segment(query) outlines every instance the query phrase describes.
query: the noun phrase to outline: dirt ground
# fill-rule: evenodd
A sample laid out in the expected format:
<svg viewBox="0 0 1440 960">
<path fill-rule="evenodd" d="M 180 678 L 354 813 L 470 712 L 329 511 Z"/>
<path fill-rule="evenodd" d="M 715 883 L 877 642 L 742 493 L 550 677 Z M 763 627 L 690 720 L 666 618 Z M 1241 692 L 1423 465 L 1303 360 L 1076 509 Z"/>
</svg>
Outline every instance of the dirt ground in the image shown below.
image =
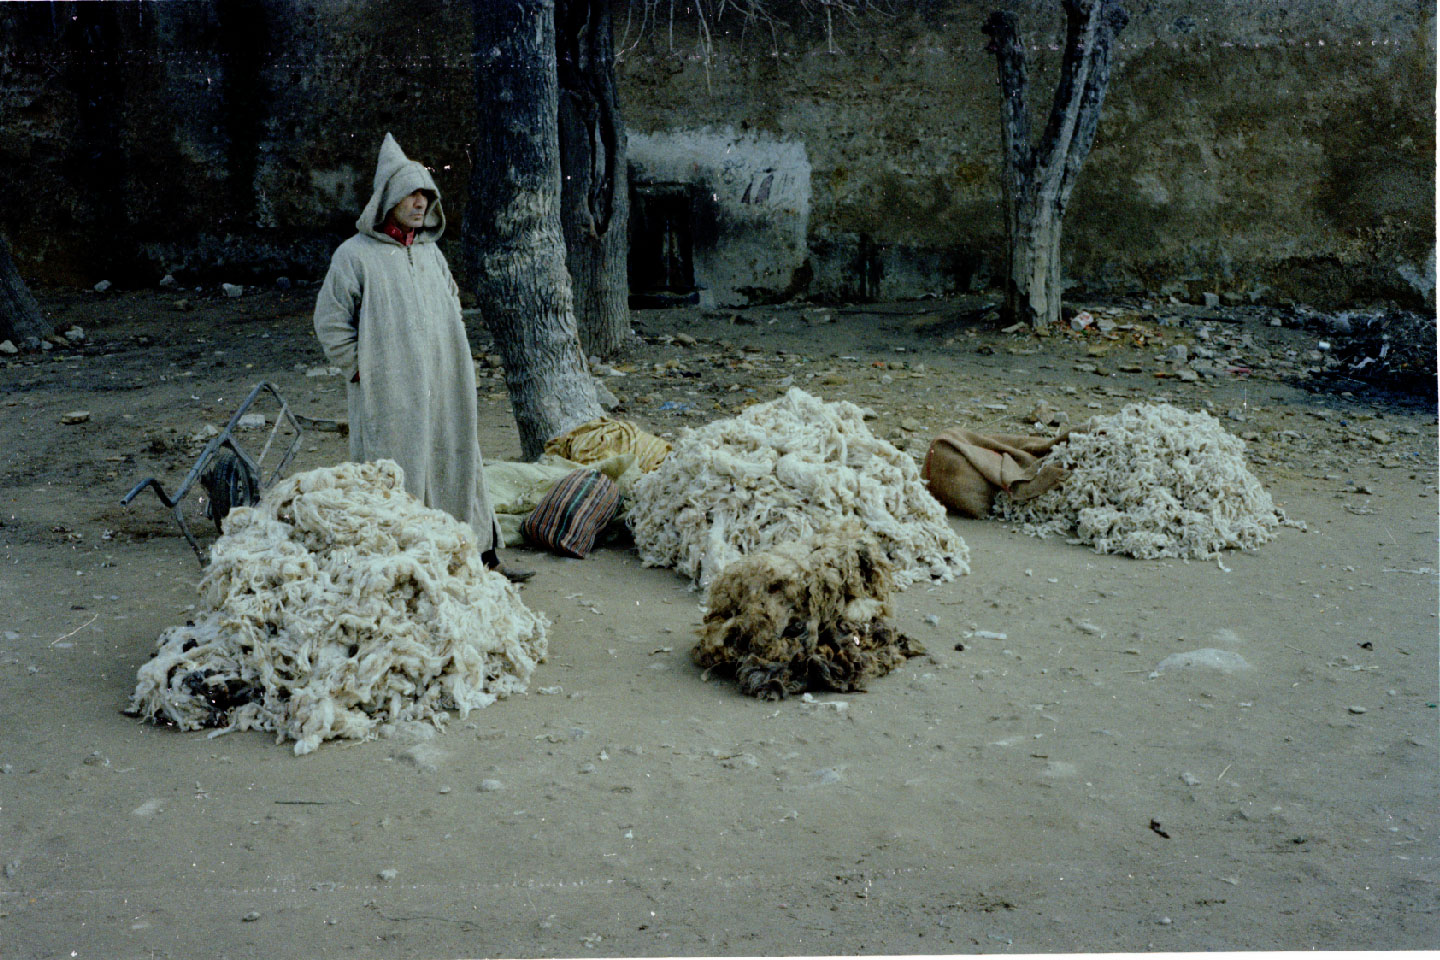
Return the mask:
<svg viewBox="0 0 1440 960">
<path fill-rule="evenodd" d="M 161 630 L 188 617 L 201 569 L 168 513 L 148 490 L 127 509 L 117 502 L 136 481 L 154 474 L 173 491 L 198 452 L 197 431 L 222 425 L 251 385 L 266 378 L 305 416 L 344 416 L 344 393 L 311 336 L 309 288 L 225 298 L 210 293 L 38 291 L 48 315 L 84 330 L 70 347 L 0 359 L 0 956 L 7 958 L 580 956 L 993 953 L 1431 948 L 1440 942 L 1437 781 L 1437 519 L 1435 411 L 1303 390 L 1288 382 L 1318 356 L 1315 336 L 1255 310 L 1220 313 L 1177 304 L 1112 304 L 1105 327 L 1044 337 L 980 330 L 975 302 L 941 300 L 833 308 L 790 306 L 706 314 L 694 308 L 638 312 L 644 345 L 603 379 L 623 404 L 617 415 L 672 433 L 797 386 L 874 408 L 873 430 L 916 454 L 948 423 L 1023 431 L 1038 400 L 1077 423 L 1140 398 L 1211 410 L 1248 443 L 1254 470 L 1286 512 L 1309 526 L 1219 564 L 1119 559 L 983 521 L 951 520 L 972 551 L 972 573 L 950 584 L 916 584 L 898 597 L 898 626 L 930 650 L 858 694 L 763 704 L 690 664 L 701 596 L 672 571 L 646 568 L 622 545 L 574 562 L 515 548 L 512 558 L 539 571 L 522 595 L 553 620 L 549 653 L 528 694 L 500 702 L 433 735 L 327 744 L 303 759 L 261 733 L 207 737 L 157 728 L 120 714 Z M 489 370 L 481 383 L 482 447 L 490 460 L 519 456 L 504 386 Z M 1152 672 L 1165 656 L 1205 647 L 1240 653 L 1248 670 Z M 343 460 L 342 437 L 307 431 L 295 469 Z M 492 350 L 477 319 L 470 333 L 481 359 Z"/>
</svg>

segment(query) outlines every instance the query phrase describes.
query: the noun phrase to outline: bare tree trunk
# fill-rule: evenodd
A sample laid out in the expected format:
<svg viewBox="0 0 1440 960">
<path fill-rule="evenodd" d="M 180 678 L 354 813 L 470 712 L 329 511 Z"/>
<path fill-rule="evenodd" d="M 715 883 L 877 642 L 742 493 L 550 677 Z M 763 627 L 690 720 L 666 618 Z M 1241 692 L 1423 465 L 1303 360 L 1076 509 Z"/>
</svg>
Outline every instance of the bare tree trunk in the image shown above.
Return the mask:
<svg viewBox="0 0 1440 960">
<path fill-rule="evenodd" d="M 579 344 L 560 222 L 560 177 L 557 120 L 557 86 L 553 0 L 472 0 L 475 36 L 474 59 L 477 78 L 477 138 L 463 233 L 463 248 L 481 308 L 501 354 L 524 457 L 538 457 L 546 440 L 603 414 Z"/>
<path fill-rule="evenodd" d="M 626 160 L 626 134 L 620 112 L 614 70 L 613 35 L 609 0 L 556 0 L 559 95 L 559 137 L 562 178 L 561 216 L 580 338 L 587 353 L 609 358 L 623 351 L 630 343 L 627 266 L 629 205 Z"/>
<path fill-rule="evenodd" d="M 1112 45 L 1130 19 L 1117 0 L 1063 0 L 1068 25 L 1061 75 L 1039 148 L 1030 147 L 1030 120 L 1025 102 L 1027 82 L 1024 48 L 1019 37 L 1014 14 L 994 11 L 982 30 L 991 38 L 989 49 L 995 54 L 1004 104 L 1002 128 L 1002 193 L 1006 230 L 1005 300 L 1001 315 L 1002 325 L 1022 321 L 1040 330 L 1059 320 L 1063 285 L 1060 250 L 1063 217 L 1078 174 L 1093 143 L 1109 79 Z"/>
<path fill-rule="evenodd" d="M 0 341 L 9 340 L 16 341 L 17 346 L 28 338 L 45 336 L 49 331 L 37 303 L 19 273 L 4 238 L 0 236 Z"/>
</svg>

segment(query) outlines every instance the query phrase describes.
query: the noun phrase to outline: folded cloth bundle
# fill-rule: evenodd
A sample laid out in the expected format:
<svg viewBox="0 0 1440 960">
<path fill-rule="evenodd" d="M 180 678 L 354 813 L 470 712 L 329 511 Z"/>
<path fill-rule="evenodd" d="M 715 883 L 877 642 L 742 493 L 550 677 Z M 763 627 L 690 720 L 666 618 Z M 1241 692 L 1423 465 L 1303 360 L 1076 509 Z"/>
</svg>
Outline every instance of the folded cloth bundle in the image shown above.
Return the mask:
<svg viewBox="0 0 1440 960">
<path fill-rule="evenodd" d="M 642 472 L 653 470 L 671 452 L 670 444 L 626 421 L 601 417 L 574 428 L 568 432 L 547 442 L 544 451 L 581 464 L 591 464 L 617 454 L 631 453 L 635 455 L 636 462 Z"/>
<path fill-rule="evenodd" d="M 1059 485 L 1066 476 L 1066 470 L 1055 464 L 1040 465 L 1040 460 L 1068 436 L 1048 437 L 1013 435 L 985 435 L 957 427 L 941 432 L 931 444 L 921 471 L 922 480 L 935 498 L 950 509 L 972 518 L 989 518 L 995 497 L 1001 491 L 1008 493 L 1013 501 L 1021 502 L 1034 498 Z"/>
</svg>

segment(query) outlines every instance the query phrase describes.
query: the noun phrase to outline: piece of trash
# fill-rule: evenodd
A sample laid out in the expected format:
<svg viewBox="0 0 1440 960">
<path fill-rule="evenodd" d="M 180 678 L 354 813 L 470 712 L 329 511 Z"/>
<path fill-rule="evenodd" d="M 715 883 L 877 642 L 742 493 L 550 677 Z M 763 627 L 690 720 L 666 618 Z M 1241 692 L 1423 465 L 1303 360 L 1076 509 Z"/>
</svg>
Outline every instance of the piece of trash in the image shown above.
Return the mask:
<svg viewBox="0 0 1440 960">
<path fill-rule="evenodd" d="M 1229 651 L 1212 648 L 1205 648 L 1197 650 L 1174 654 L 1161 661 L 1148 677 L 1153 680 L 1168 671 L 1197 668 L 1212 669 L 1224 673 L 1232 673 L 1242 670 L 1250 669 L 1250 665 L 1239 654 Z"/>
<path fill-rule="evenodd" d="M 1081 311 L 1074 316 L 1070 321 L 1071 329 L 1077 331 L 1083 330 L 1095 322 L 1093 317 L 1088 311 Z"/>
</svg>

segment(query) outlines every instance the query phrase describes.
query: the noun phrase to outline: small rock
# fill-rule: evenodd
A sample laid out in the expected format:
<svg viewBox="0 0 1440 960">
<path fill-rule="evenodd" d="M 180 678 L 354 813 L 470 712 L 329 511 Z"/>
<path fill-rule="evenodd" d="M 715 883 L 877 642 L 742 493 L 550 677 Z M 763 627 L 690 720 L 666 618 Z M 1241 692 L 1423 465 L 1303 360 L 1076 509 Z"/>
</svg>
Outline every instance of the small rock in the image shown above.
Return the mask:
<svg viewBox="0 0 1440 960">
<path fill-rule="evenodd" d="M 597 769 L 596 764 L 588 762 L 581 765 L 577 771 L 581 774 L 589 774 L 594 773 Z"/>
<path fill-rule="evenodd" d="M 387 868 L 380 871 L 378 875 L 381 880 L 387 883 L 395 881 L 398 877 L 398 871 L 393 868 Z"/>
<path fill-rule="evenodd" d="M 98 293 L 104 293 L 111 289 L 113 285 L 109 280 L 102 280 L 94 285 L 93 290 Z"/>
<path fill-rule="evenodd" d="M 77 410 L 63 414 L 59 423 L 66 425 L 72 425 L 86 422 L 90 420 L 91 415 L 89 411 L 83 410 Z"/>
<path fill-rule="evenodd" d="M 1187 346 L 1183 344 L 1172 344 L 1166 351 L 1165 357 L 1180 363 L 1188 362 L 1189 356 L 1189 351 Z"/>
<path fill-rule="evenodd" d="M 680 333 L 675 335 L 674 342 L 679 345 L 689 348 L 695 347 L 698 342 L 695 337 L 685 333 Z"/>
<path fill-rule="evenodd" d="M 1358 715 L 1367 713 L 1367 708 L 1360 706 L 1349 706 L 1347 709 L 1349 713 Z"/>
<path fill-rule="evenodd" d="M 932 614 L 927 614 L 924 619 L 926 623 L 932 626 L 938 626 L 940 622 L 938 615 Z"/>
<path fill-rule="evenodd" d="M 594 383 L 597 399 L 603 409 L 607 411 L 612 411 L 618 407 L 620 402 L 613 392 L 608 389 L 603 382 L 598 379 L 594 379 Z"/>
<path fill-rule="evenodd" d="M 243 293 L 244 288 L 242 286 L 228 283 L 221 283 L 223 294 L 228 298 L 239 298 Z"/>
<path fill-rule="evenodd" d="M 1117 326 L 1114 320 L 1102 316 L 1095 321 L 1095 326 L 1098 331 L 1102 333 L 1108 333 L 1113 331 Z"/>
<path fill-rule="evenodd" d="M 77 325 L 71 327 L 64 332 L 64 336 L 66 340 L 72 343 L 79 343 L 85 340 L 86 336 L 83 328 Z"/>
<path fill-rule="evenodd" d="M 1182 772 L 1180 775 L 1180 779 L 1186 786 L 1194 786 L 1198 785 L 1200 781 L 1189 772 Z"/>
<path fill-rule="evenodd" d="M 5 641 L 16 641 L 21 639 L 21 634 L 15 631 L 7 630 L 3 633 Z"/>
<path fill-rule="evenodd" d="M 17 355 L 20 351 L 11 340 L 7 339 L 0 343 L 0 354 L 11 355 Z"/>
<path fill-rule="evenodd" d="M 913 433 L 921 432 L 924 428 L 918 421 L 913 418 L 906 418 L 901 421 L 900 426 L 902 430 Z"/>
<path fill-rule="evenodd" d="M 193 310 L 193 304 L 189 299 L 181 298 L 173 302 L 173 308 L 180 312 L 187 312 Z"/>
<path fill-rule="evenodd" d="M 241 918 L 243 922 L 255 922 L 261 918 L 261 914 L 256 911 L 250 911 Z"/>
<path fill-rule="evenodd" d="M 159 282 L 159 286 L 162 288 L 171 288 L 176 286 L 177 282 L 173 275 L 168 272 Z"/>
<path fill-rule="evenodd" d="M 1390 434 L 1381 429 L 1375 429 L 1370 432 L 1369 436 L 1374 442 L 1382 444 L 1388 444 L 1392 442 L 1392 438 Z"/>
<path fill-rule="evenodd" d="M 7 862 L 3 869 L 4 876 L 8 879 L 13 878 L 19 871 L 21 861 L 17 859 Z"/>
<path fill-rule="evenodd" d="M 241 416 L 237 422 L 237 427 L 243 429 L 253 429 L 262 428 L 267 425 L 267 420 L 264 414 L 246 414 Z"/>
<path fill-rule="evenodd" d="M 276 278 L 275 285 L 278 290 L 285 291 L 291 290 L 292 282 L 289 277 L 284 276 Z"/>
<path fill-rule="evenodd" d="M 50 352 L 54 350 L 54 344 L 47 340 L 40 341 L 39 349 L 43 352 Z"/>
<path fill-rule="evenodd" d="M 1208 309 L 1215 309 L 1219 307 L 1221 303 L 1221 299 L 1218 293 L 1206 292 L 1203 294 L 1204 304 Z"/>
<path fill-rule="evenodd" d="M 1199 374 L 1194 370 L 1187 367 L 1177 372 L 1177 378 L 1184 382 L 1197 382 L 1200 378 Z"/>
<path fill-rule="evenodd" d="M 497 779 L 483 779 L 478 788 L 480 792 L 497 792 L 504 789 L 502 782 Z"/>
</svg>

